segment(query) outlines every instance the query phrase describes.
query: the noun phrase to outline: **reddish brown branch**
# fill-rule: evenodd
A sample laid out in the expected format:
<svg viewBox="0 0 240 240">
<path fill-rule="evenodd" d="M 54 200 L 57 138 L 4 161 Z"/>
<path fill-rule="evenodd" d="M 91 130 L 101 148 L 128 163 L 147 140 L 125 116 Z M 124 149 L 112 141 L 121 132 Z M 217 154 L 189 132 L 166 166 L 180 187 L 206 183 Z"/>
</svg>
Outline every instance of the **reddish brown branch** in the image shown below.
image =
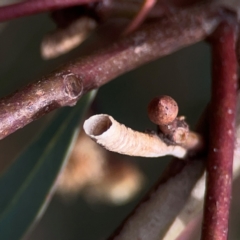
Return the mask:
<svg viewBox="0 0 240 240">
<path fill-rule="evenodd" d="M 5 98 L 0 101 L 0 140 L 13 132 L 50 111 L 63 106 L 74 105 L 82 95 L 92 89 L 97 88 L 123 73 L 124 73 L 154 59 L 171 53 L 183 47 L 187 46 L 203 39 L 213 31 L 218 24 L 222 17 L 222 13 L 217 11 L 213 11 L 208 7 L 194 8 L 189 11 L 182 11 L 175 15 L 154 23 L 148 24 L 132 34 L 100 52 L 91 55 L 85 58 L 78 59 L 60 68 L 39 81 L 28 86 L 14 94 Z"/>
<path fill-rule="evenodd" d="M 100 1 L 98 0 L 26 0 L 26 1 L 9 5 L 0 7 L 0 21 L 5 21 L 16 18 L 26 16 L 32 15 L 43 12 L 56 10 L 59 9 L 77 5 L 85 4 Z"/>
<path fill-rule="evenodd" d="M 234 149 L 235 131 L 236 104 L 237 98 L 237 63 L 235 51 L 236 25 L 232 23 L 225 22 L 220 25 L 211 42 L 212 44 L 212 55 L 213 59 L 212 68 L 212 93 L 210 117 L 210 144 L 208 156 L 207 173 L 207 188 L 205 200 L 204 217 L 202 235 L 202 240 L 226 240 L 228 233 L 228 221 L 231 196 L 232 172 L 233 153 Z"/>
</svg>

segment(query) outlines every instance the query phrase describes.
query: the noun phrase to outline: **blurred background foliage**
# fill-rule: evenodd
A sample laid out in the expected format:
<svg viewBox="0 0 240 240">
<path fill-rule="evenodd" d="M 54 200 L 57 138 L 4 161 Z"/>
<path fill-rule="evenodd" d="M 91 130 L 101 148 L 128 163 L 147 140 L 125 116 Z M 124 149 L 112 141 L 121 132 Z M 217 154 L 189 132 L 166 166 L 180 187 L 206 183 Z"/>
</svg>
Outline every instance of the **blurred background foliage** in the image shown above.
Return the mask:
<svg viewBox="0 0 240 240">
<path fill-rule="evenodd" d="M 148 102 L 155 96 L 164 94 L 172 96 L 179 103 L 180 114 L 185 116 L 193 129 L 210 96 L 210 47 L 205 43 L 199 43 L 136 69 L 119 77 L 101 88 L 98 93 L 94 105 L 97 113 L 111 114 L 114 118 L 128 126 L 138 130 L 155 129 L 152 123 L 148 120 L 146 110 Z M 121 206 L 117 206 L 100 203 L 91 204 L 80 195 L 70 201 L 55 195 L 42 218 L 35 228 L 25 236 L 23 240 L 38 240 L 42 239 L 61 240 L 83 240 L 106 239 L 113 231 L 134 207 L 139 200 L 157 180 L 170 158 L 153 159 L 133 158 L 128 158 L 138 165 L 145 176 L 146 182 L 142 191 L 129 203 Z M 40 55 L 40 45 L 44 34 L 53 29 L 54 25 L 46 13 L 40 15 L 14 20 L 0 26 L 1 35 L 0 42 L 0 77 L 1 81 L 0 96 L 4 96 L 47 73 L 64 62 L 89 51 L 90 46 L 94 45 L 94 41 L 99 41 L 99 37 L 95 34 L 85 43 L 70 53 L 53 60 L 43 61 Z M 18 131 L 0 142 L 0 168 L 1 172 L 9 166 L 22 150 L 26 148 L 33 138 L 36 138 L 55 113 L 48 115 Z M 236 239 L 235 230 L 231 230 L 232 239 Z M 231 225 L 237 225 L 234 218 Z M 36 200 L 32 195 L 32 201 Z M 240 198 L 236 195 L 236 201 Z"/>
</svg>

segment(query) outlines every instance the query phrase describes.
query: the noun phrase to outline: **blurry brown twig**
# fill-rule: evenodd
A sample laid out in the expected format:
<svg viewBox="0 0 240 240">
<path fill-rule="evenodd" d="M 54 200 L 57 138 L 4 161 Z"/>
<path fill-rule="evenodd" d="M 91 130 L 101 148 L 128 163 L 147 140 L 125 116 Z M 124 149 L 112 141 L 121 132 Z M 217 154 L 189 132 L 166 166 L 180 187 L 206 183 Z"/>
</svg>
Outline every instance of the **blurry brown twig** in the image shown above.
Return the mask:
<svg viewBox="0 0 240 240">
<path fill-rule="evenodd" d="M 92 18 L 85 16 L 82 17 L 80 17 L 68 25 L 67 27 L 58 29 L 49 33 L 46 35 L 44 37 L 41 44 L 41 54 L 44 59 L 49 59 L 58 57 L 58 56 L 68 52 L 76 47 L 81 44 L 96 27 L 97 25 L 96 21 Z"/>
<path fill-rule="evenodd" d="M 57 192 L 64 198 L 68 200 L 74 198 L 81 192 L 86 198 L 92 202 L 105 202 L 113 204 L 122 204 L 132 199 L 139 191 L 143 185 L 143 175 L 135 165 L 125 160 L 126 157 L 109 152 L 100 147 L 89 138 L 86 135 L 82 130 L 74 147 L 71 155 L 63 171 L 59 176 L 57 182 Z"/>
</svg>

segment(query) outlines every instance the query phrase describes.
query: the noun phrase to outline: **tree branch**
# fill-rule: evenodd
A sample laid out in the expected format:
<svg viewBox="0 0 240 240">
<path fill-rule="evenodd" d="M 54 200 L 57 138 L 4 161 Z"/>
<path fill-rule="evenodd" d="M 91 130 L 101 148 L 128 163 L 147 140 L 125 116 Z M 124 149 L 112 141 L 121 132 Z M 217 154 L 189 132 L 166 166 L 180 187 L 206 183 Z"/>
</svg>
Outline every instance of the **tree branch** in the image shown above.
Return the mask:
<svg viewBox="0 0 240 240">
<path fill-rule="evenodd" d="M 208 156 L 207 171 L 207 187 L 205 201 L 204 218 L 202 234 L 202 240 L 226 240 L 228 235 L 228 221 L 231 196 L 232 176 L 232 170 L 233 154 L 235 143 L 235 121 L 236 113 L 237 91 L 237 62 L 235 50 L 236 32 L 236 24 L 231 22 L 225 22 L 220 25 L 211 41 L 212 45 L 212 55 L 213 59 L 212 74 L 212 93 L 210 117 L 210 134 L 209 138 L 210 143 Z"/>
<path fill-rule="evenodd" d="M 97 88 L 118 76 L 143 64 L 171 53 L 179 49 L 197 42 L 205 38 L 214 30 L 224 16 L 223 11 L 214 10 L 207 5 L 185 11 L 181 11 L 177 14 L 152 23 L 147 24 L 137 31 L 122 39 L 115 43 L 111 46 L 87 57 L 78 59 L 65 65 L 38 81 L 29 85 L 13 94 L 0 100 L 0 139 L 5 137 L 34 120 L 47 113 L 59 107 L 74 105 L 82 95 L 92 89 Z"/>
</svg>

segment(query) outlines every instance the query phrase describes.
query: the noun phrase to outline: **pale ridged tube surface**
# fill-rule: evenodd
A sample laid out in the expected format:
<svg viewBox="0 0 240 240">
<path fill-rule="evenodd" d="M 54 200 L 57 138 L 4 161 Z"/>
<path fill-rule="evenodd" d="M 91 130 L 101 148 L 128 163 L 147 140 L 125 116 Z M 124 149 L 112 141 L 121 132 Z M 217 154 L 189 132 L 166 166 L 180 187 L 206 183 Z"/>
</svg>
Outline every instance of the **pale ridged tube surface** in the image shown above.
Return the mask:
<svg viewBox="0 0 240 240">
<path fill-rule="evenodd" d="M 83 127 L 87 135 L 91 137 L 95 141 L 106 149 L 123 154 L 134 156 L 149 157 L 158 157 L 168 155 L 172 155 L 177 157 L 182 158 L 186 155 L 186 151 L 183 147 L 179 146 L 168 145 L 160 139 L 157 135 L 148 133 L 143 133 L 135 131 L 119 123 L 110 116 L 103 114 L 95 115 L 86 120 Z"/>
</svg>

